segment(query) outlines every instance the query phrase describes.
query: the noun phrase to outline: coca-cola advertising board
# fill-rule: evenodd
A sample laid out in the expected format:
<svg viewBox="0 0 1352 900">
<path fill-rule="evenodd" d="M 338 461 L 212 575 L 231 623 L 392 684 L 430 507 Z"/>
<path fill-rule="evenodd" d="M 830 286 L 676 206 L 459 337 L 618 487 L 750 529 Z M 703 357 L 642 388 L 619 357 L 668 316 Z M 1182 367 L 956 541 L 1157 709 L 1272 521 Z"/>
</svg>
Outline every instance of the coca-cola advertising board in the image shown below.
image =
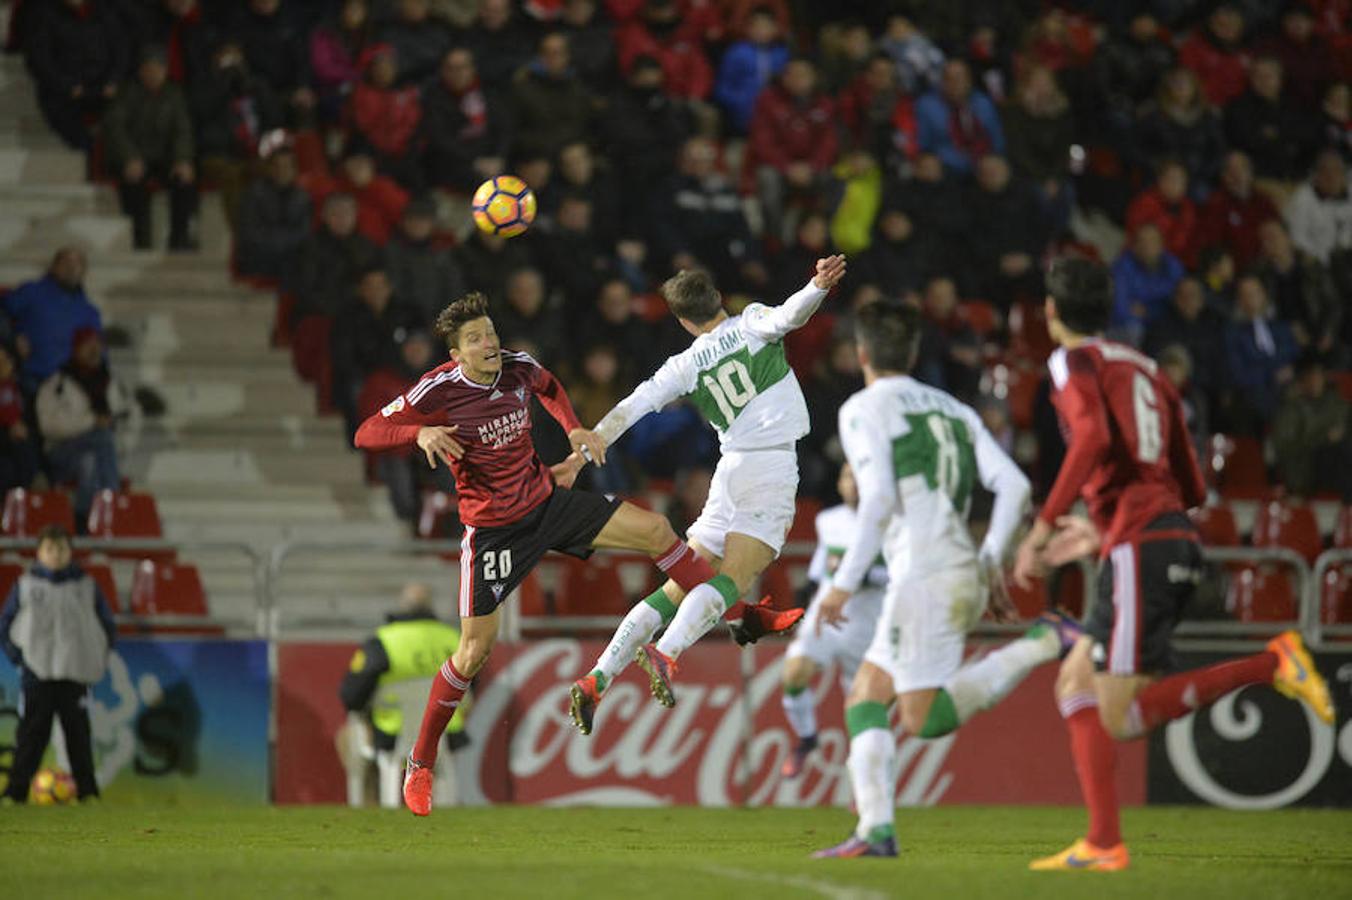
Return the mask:
<svg viewBox="0 0 1352 900">
<path fill-rule="evenodd" d="M 474 775 L 461 789 L 465 802 L 624 805 L 845 805 L 850 802 L 841 688 L 834 672 L 826 673 L 818 687 L 824 693 L 818 706 L 820 747 L 799 779 L 785 781 L 778 771 L 794 740 L 780 707 L 779 683 L 784 643 L 768 643 L 743 652 L 729 642 L 706 640 L 682 656 L 676 708 L 665 710 L 651 699 L 641 672 L 631 668 L 609 689 L 590 738 L 577 734 L 567 714 L 567 685 L 590 668 L 603 642 L 554 639 L 498 646 L 478 683 L 460 770 Z M 1075 804 L 1080 802 L 1065 729 L 1051 697 L 1055 666 L 1041 667 L 995 709 L 977 716 L 954 735 L 932 741 L 899 737 L 898 804 L 999 803 Z M 277 803 L 343 802 L 344 778 L 333 743 L 344 716 L 336 691 L 355 644 L 282 644 L 278 652 Z M 1124 803 L 1137 805 L 1145 800 L 1145 744 L 1138 742 L 1121 747 L 1118 788 Z"/>
<path fill-rule="evenodd" d="M 1352 646 L 1337 652 L 1314 653 L 1315 663 L 1329 684 L 1337 716 L 1333 726 L 1319 721 L 1308 708 L 1262 685 L 1232 693 L 1211 706 L 1157 730 L 1150 738 L 1148 795 L 1152 803 L 1205 803 L 1232 809 L 1273 809 L 1292 805 L 1352 807 Z M 1180 653 L 1180 664 L 1187 669 L 1210 664 L 1226 658 L 1216 653 Z"/>
</svg>

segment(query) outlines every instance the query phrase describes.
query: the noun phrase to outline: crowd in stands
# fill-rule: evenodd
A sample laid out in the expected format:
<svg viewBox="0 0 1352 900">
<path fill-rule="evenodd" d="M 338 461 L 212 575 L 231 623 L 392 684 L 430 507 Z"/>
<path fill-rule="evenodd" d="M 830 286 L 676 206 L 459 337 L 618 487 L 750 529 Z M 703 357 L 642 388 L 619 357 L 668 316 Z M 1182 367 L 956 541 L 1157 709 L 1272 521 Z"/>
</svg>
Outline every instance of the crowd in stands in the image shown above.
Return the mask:
<svg viewBox="0 0 1352 900">
<path fill-rule="evenodd" d="M 32 488 L 41 478 L 51 485 L 72 488 L 77 523 L 85 523 L 98 491 L 121 489 L 114 429 L 133 415 L 133 400 L 108 371 L 101 314 L 87 296 L 83 285 L 87 263 L 82 251 L 68 246 L 57 251 L 45 276 L 22 284 L 0 297 L 0 462 L 0 495 L 15 487 Z"/>
<path fill-rule="evenodd" d="M 1117 289 L 1111 336 L 1154 355 L 1181 389 L 1200 450 L 1216 432 L 1270 441 L 1278 452 L 1275 473 L 1293 494 L 1352 493 L 1343 459 L 1349 459 L 1348 365 L 1352 360 L 1352 95 L 1352 5 L 1346 0 L 1089 0 L 920 3 L 899 0 L 188 0 L 26 0 L 13 28 L 52 128 L 118 185 L 139 246 L 149 246 L 148 186 L 171 195 L 170 248 L 189 249 L 198 187 L 216 189 L 236 230 L 237 274 L 275 285 L 297 365 L 352 428 L 444 352 L 427 334 L 435 311 L 465 289 L 487 293 L 503 340 L 560 373 L 588 425 L 686 340 L 654 296 L 663 279 L 685 266 L 710 269 L 733 309 L 753 300 L 775 303 L 806 282 L 819 255 L 848 253 L 848 281 L 787 347 L 810 403 L 814 431 L 802 444 L 802 492 L 830 500 L 840 451 L 833 437 L 838 404 L 862 383 L 849 342 L 850 309 L 881 294 L 909 297 L 927 316 L 917 375 L 970 401 L 1045 488 L 1061 451 L 1042 366 L 1049 346 L 1040 320 L 1044 263 L 1054 253 L 1100 254 L 1122 242 L 1110 264 Z M 620 490 L 709 464 L 717 447 L 691 408 L 655 414 L 628 434 L 594 484 Z M 541 215 L 526 236 L 508 240 L 450 227 L 449 214 L 483 178 L 510 171 L 536 190 Z M 430 473 L 402 457 L 374 462 L 409 519 Z"/>
</svg>

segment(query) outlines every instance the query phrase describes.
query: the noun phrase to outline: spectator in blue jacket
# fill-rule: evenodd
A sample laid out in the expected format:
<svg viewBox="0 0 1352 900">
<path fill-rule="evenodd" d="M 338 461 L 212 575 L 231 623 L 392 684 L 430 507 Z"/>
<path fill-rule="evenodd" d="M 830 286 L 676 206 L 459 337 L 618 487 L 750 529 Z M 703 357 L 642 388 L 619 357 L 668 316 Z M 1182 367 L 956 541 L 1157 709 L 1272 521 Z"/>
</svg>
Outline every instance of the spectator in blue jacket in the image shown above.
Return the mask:
<svg viewBox="0 0 1352 900">
<path fill-rule="evenodd" d="M 745 134 L 757 99 L 761 92 L 784 67 L 789 57 L 789 51 L 782 38 L 776 18 L 767 7 L 758 7 L 748 18 L 745 38 L 730 45 L 723 57 L 714 88 L 715 99 L 725 110 L 735 133 Z"/>
<path fill-rule="evenodd" d="M 1154 223 L 1145 223 L 1138 228 L 1128 248 L 1122 252 L 1112 266 L 1115 300 L 1110 324 L 1118 338 L 1139 347 L 1147 329 L 1167 307 L 1179 283 L 1186 274 L 1182 262 L 1165 250 L 1162 233 Z"/>
<path fill-rule="evenodd" d="M 87 268 L 85 254 L 77 248 L 68 246 L 57 251 L 45 277 L 21 285 L 4 298 L 3 304 L 5 312 L 13 322 L 17 348 L 22 359 L 21 384 L 30 396 L 39 384 L 69 360 L 74 335 L 81 327 L 102 331 L 101 315 L 84 291 L 83 281 Z"/>
<path fill-rule="evenodd" d="M 965 61 L 954 59 L 944 64 L 939 87 L 921 96 L 914 106 L 920 152 L 937 154 L 948 171 L 970 176 L 978 159 L 991 154 L 1004 155 L 1005 140 L 999 115 L 992 101 L 983 93 L 974 89 L 970 68 Z"/>
<path fill-rule="evenodd" d="M 1292 380 L 1299 350 L 1288 324 L 1270 316 L 1269 300 L 1263 281 L 1257 275 L 1245 275 L 1238 280 L 1236 286 L 1236 317 L 1226 326 L 1225 347 L 1231 385 L 1235 390 L 1231 412 L 1231 430 L 1261 436 L 1274 417 L 1283 390 Z"/>
</svg>

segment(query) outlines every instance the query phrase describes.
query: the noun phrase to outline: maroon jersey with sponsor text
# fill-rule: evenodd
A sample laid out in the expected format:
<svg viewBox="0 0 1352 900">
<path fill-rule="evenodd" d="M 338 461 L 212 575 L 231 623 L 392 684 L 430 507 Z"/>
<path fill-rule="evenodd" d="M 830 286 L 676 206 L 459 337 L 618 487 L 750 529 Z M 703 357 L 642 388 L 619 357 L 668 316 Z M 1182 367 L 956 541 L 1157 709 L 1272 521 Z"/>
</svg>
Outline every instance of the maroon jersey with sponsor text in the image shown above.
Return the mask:
<svg viewBox="0 0 1352 900">
<path fill-rule="evenodd" d="M 1060 418 L 1068 452 L 1039 517 L 1051 525 L 1070 508 L 1077 495 L 1083 497 L 1093 523 L 1102 536 L 1102 553 L 1142 532 L 1153 518 L 1168 512 L 1181 512 L 1205 501 L 1206 488 L 1185 424 L 1183 409 L 1177 392 L 1152 360 L 1126 345 L 1093 338 L 1073 349 L 1058 349 L 1048 361 L 1053 383 L 1052 401 Z"/>
<path fill-rule="evenodd" d="M 491 385 L 472 382 L 452 360 L 426 373 L 415 385 L 362 423 L 354 441 L 359 448 L 378 450 L 414 444 L 420 428 L 430 425 L 457 425 L 456 439 L 466 448 L 465 456 L 450 463 L 457 487 L 460 520 L 475 527 L 489 527 L 516 522 L 550 496 L 555 486 L 548 468 L 538 457 L 531 436 L 530 397 L 538 397 L 544 407 L 567 431 L 581 426 L 560 382 L 527 354 L 502 350 L 502 370 Z"/>
</svg>

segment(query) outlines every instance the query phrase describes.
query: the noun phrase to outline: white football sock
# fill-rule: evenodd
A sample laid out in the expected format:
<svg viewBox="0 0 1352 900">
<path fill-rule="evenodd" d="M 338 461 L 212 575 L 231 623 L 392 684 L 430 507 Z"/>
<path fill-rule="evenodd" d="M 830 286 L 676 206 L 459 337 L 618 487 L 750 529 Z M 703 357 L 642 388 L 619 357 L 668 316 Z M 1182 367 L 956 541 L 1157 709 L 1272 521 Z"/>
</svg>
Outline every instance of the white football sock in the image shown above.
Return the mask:
<svg viewBox="0 0 1352 900">
<path fill-rule="evenodd" d="M 852 737 L 847 763 L 855 802 L 859 818 L 855 834 L 861 839 L 866 839 L 873 828 L 892 825 L 894 816 L 893 808 L 895 740 L 891 731 L 878 728 L 869 728 Z"/>
<path fill-rule="evenodd" d="M 710 584 L 706 583 L 698 586 L 687 594 L 680 604 L 676 615 L 657 646 L 658 651 L 674 659 L 706 633 L 716 626 L 728 608 L 722 593 Z"/>
<path fill-rule="evenodd" d="M 638 648 L 649 641 L 663 623 L 662 614 L 647 602 L 640 602 L 632 607 L 597 660 L 593 670 L 598 670 L 604 674 L 608 685 L 634 658 Z"/>
<path fill-rule="evenodd" d="M 1016 639 L 980 659 L 961 668 L 944 686 L 951 699 L 960 722 L 965 722 L 978 712 L 991 708 L 1006 696 L 1037 666 L 1057 658 L 1060 651 L 1059 640 L 1053 631 L 1049 630 L 1041 635 Z"/>
<path fill-rule="evenodd" d="M 796 736 L 800 739 L 817 735 L 817 724 L 815 714 L 816 696 L 809 685 L 796 694 L 790 695 L 786 690 L 782 697 L 782 704 L 787 719 Z"/>
</svg>

